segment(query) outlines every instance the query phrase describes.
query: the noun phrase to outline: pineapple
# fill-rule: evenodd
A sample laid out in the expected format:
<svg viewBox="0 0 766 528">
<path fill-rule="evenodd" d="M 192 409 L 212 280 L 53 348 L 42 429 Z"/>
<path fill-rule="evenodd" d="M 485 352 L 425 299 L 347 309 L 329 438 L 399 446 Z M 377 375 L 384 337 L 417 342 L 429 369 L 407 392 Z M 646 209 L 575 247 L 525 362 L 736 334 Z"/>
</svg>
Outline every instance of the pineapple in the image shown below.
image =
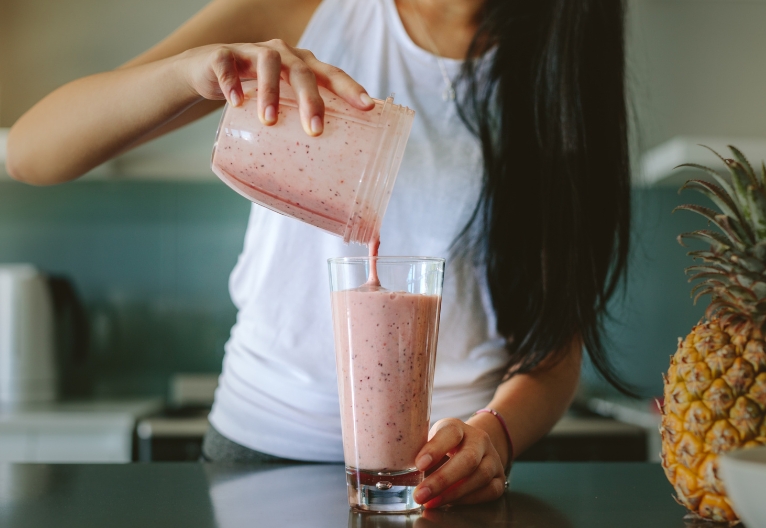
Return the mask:
<svg viewBox="0 0 766 528">
<path fill-rule="evenodd" d="M 766 445 L 766 255 L 766 165 L 762 164 L 762 174 L 756 174 L 740 150 L 730 147 L 734 159 L 722 159 L 731 173 L 731 182 L 709 168 L 693 164 L 684 164 L 710 173 L 719 185 L 701 180 L 691 180 L 682 187 L 696 189 L 711 199 L 722 212 L 696 205 L 683 205 L 678 208 L 702 214 L 721 231 L 701 230 L 680 235 L 679 242 L 684 245 L 684 239 L 698 239 L 710 245 L 709 249 L 688 253 L 701 262 L 687 269 L 692 281 L 697 281 L 692 290 L 696 302 L 701 296 L 711 295 L 711 302 L 702 321 L 680 342 L 664 380 L 664 400 L 661 406 L 662 466 L 677 495 L 677 501 L 690 510 L 691 515 L 714 521 L 736 522 L 737 518 L 718 475 L 718 455 L 732 449 Z"/>
</svg>

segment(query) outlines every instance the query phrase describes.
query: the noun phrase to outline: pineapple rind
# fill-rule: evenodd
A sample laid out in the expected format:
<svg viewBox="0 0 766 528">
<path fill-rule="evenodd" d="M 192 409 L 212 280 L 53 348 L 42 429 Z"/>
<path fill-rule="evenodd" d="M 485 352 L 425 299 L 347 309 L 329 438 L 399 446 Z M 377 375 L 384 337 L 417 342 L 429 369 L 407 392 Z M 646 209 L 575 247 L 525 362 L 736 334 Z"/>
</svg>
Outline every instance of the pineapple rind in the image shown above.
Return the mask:
<svg viewBox="0 0 766 528">
<path fill-rule="evenodd" d="M 703 518 L 716 521 L 735 521 L 737 517 L 728 499 L 718 472 L 718 458 L 721 453 L 737 448 L 766 445 L 766 357 L 762 357 L 766 344 L 760 331 L 736 321 L 727 323 L 717 319 L 698 324 L 686 338 L 680 341 L 676 354 L 671 358 L 670 367 L 665 377 L 661 427 L 662 445 L 662 466 L 676 493 L 677 500 L 691 511 Z"/>
</svg>

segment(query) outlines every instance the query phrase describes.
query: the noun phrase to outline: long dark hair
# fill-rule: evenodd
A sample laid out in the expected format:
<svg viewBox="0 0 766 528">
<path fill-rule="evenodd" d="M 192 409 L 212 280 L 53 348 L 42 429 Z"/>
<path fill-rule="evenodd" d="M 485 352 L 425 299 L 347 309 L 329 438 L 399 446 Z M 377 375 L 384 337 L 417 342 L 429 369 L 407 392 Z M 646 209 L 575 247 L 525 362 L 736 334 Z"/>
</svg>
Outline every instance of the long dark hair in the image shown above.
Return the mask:
<svg viewBox="0 0 766 528">
<path fill-rule="evenodd" d="M 616 290 L 626 269 L 630 234 L 630 185 L 624 78 L 623 5 L 620 0 L 487 0 L 478 32 L 473 41 L 460 79 L 458 107 L 464 121 L 482 142 L 484 165 L 483 193 L 471 219 L 452 248 L 480 259 L 485 271 L 500 334 L 506 337 L 511 358 L 510 373 L 529 372 L 579 338 L 597 370 L 614 386 L 631 395 L 632 389 L 618 378 L 606 354 L 601 331 L 607 302 Z M 494 54 L 490 66 L 469 59 L 488 53 Z"/>
</svg>

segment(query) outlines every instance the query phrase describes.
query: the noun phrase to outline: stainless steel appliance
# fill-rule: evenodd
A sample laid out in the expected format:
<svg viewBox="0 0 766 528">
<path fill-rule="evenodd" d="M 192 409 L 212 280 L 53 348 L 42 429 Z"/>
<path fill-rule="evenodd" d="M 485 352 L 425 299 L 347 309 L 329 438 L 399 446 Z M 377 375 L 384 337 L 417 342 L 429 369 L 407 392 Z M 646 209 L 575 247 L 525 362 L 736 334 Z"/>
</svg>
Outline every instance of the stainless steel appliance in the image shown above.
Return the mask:
<svg viewBox="0 0 766 528">
<path fill-rule="evenodd" d="M 20 264 L 0 266 L 0 404 L 53 401 L 56 396 L 57 377 L 56 372 L 54 314 L 53 300 L 46 277 L 32 266 Z"/>
<path fill-rule="evenodd" d="M 62 361 L 70 361 L 84 354 L 87 347 L 87 317 L 71 283 L 64 278 L 47 276 L 30 264 L 0 265 L 0 404 L 8 405 L 54 401 L 58 392 L 58 367 Z"/>
</svg>

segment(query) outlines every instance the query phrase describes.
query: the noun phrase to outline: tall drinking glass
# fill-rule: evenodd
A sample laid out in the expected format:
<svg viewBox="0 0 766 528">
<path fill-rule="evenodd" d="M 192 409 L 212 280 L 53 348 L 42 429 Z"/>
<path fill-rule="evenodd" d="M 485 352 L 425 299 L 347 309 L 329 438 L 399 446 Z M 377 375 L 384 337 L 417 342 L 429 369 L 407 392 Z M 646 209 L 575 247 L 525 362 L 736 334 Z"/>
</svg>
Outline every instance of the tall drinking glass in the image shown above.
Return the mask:
<svg viewBox="0 0 766 528">
<path fill-rule="evenodd" d="M 403 257 L 352 257 L 329 259 L 336 356 L 349 505 L 356 510 L 375 512 L 405 512 L 421 508 L 413 499 L 413 490 L 423 479 L 423 474 L 415 468 L 415 457 L 427 440 L 445 260 L 438 258 Z M 372 265 L 376 265 L 380 286 L 368 281 Z"/>
</svg>

